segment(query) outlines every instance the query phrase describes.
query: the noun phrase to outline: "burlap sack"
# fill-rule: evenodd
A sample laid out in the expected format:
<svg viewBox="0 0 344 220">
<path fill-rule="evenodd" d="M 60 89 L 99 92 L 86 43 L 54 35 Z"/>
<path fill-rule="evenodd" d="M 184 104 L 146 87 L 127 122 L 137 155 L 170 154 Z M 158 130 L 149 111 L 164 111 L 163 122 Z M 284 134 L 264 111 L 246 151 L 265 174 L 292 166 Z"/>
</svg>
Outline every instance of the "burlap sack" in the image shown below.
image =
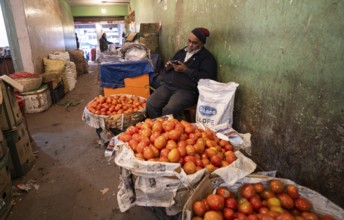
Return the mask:
<svg viewBox="0 0 344 220">
<path fill-rule="evenodd" d="M 46 72 L 48 73 L 43 73 L 41 74 L 43 78 L 43 83 L 46 83 L 51 82 L 52 84 L 53 89 L 55 89 L 57 87 L 58 83 L 62 81 L 62 74 L 58 72 Z"/>
<path fill-rule="evenodd" d="M 83 74 L 87 74 L 88 72 L 88 63 L 86 59 L 84 59 L 83 66 Z"/>
<path fill-rule="evenodd" d="M 70 90 L 69 91 L 69 86 L 66 74 L 65 73 L 65 72 L 61 74 L 63 83 L 64 85 L 64 92 L 65 94 L 69 92 Z"/>
<path fill-rule="evenodd" d="M 85 62 L 84 53 L 82 50 L 74 50 L 72 51 L 68 51 L 68 52 L 70 56 L 70 61 L 75 63 L 77 72 L 78 77 L 79 76 L 83 74 L 84 74 L 84 60 Z"/>
</svg>

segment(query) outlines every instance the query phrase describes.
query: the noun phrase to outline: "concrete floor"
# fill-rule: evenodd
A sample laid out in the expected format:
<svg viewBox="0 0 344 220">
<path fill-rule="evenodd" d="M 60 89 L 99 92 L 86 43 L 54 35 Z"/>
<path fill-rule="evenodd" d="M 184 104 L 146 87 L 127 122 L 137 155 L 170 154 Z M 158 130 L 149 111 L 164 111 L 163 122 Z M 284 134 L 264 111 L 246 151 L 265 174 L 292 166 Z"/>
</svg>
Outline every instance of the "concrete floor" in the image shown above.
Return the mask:
<svg viewBox="0 0 344 220">
<path fill-rule="evenodd" d="M 13 180 L 13 185 L 20 183 L 25 184 L 34 179 L 39 188 L 30 190 L 22 195 L 16 195 L 18 191 L 14 191 L 14 205 L 7 220 L 39 220 L 43 219 L 58 220 L 100 219 L 104 220 L 111 219 L 145 219 L 153 220 L 158 218 L 149 208 L 136 206 L 124 213 L 119 211 L 116 197 L 119 180 L 118 168 L 113 161 L 104 157 L 104 149 L 97 144 L 98 138 L 94 129 L 85 124 L 81 119 L 82 113 L 85 106 L 90 100 L 99 94 L 101 90 L 97 81 L 97 66 L 89 65 L 89 74 L 82 75 L 78 80 L 76 88 L 67 94 L 62 101 L 71 100 L 84 100 L 81 104 L 71 107 L 67 110 L 65 107 L 54 104 L 45 112 L 26 115 L 30 133 L 33 139 L 33 150 L 37 152 L 37 158 L 31 170 L 24 176 Z"/>
</svg>

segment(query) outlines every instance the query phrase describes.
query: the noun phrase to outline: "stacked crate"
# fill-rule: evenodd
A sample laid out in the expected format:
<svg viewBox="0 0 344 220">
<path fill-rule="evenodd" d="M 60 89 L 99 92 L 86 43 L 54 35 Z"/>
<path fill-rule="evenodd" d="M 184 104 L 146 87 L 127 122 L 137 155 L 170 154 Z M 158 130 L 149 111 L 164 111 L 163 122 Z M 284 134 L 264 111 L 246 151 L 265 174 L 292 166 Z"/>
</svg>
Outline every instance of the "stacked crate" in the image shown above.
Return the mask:
<svg viewBox="0 0 344 220">
<path fill-rule="evenodd" d="M 64 84 L 61 82 L 57 83 L 56 87 L 54 88 L 52 83 L 51 81 L 47 83 L 50 92 L 52 104 L 58 103 L 65 95 L 64 88 Z"/>
<path fill-rule="evenodd" d="M 151 53 L 159 53 L 159 38 L 160 24 L 158 23 L 141 23 L 140 25 L 139 42 L 145 44 L 145 46 L 149 49 Z"/>
<path fill-rule="evenodd" d="M 12 191 L 11 192 L 12 187 L 12 183 L 11 178 L 9 165 L 8 150 L 6 142 L 2 133 L 2 131 L 0 131 L 0 220 L 5 219 L 11 207 Z"/>
<path fill-rule="evenodd" d="M 25 175 L 32 165 L 34 160 L 34 157 L 32 151 L 30 139 L 26 125 L 25 127 L 25 122 L 16 98 L 14 93 L 14 89 L 13 85 L 1 79 L 0 84 L 1 89 L 0 100 L 0 114 L 1 122 L 0 126 L 4 136 L 3 141 L 7 143 L 7 146 L 9 151 L 8 158 L 9 169 L 12 178 L 14 178 Z"/>
<path fill-rule="evenodd" d="M 1 105 L 0 111 L 1 117 L 1 127 L 2 131 L 8 131 L 16 128 L 23 120 L 23 116 L 22 114 L 16 98 L 14 94 L 14 90 L 11 84 L 9 84 L 1 79 L 0 85 L 1 89 L 0 103 Z"/>
</svg>

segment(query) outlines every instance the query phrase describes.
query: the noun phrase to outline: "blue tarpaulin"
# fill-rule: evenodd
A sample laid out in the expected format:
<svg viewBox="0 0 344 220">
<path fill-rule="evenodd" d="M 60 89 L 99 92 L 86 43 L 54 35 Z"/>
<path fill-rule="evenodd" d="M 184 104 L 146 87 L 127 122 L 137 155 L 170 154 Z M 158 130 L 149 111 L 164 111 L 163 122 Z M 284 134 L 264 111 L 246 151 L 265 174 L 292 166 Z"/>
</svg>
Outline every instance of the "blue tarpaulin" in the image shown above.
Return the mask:
<svg viewBox="0 0 344 220">
<path fill-rule="evenodd" d="M 130 61 L 122 62 L 107 64 L 101 64 L 100 67 L 100 73 L 101 87 L 112 88 L 120 88 L 125 86 L 124 83 L 124 79 L 126 78 L 130 78 L 144 74 L 148 73 L 150 76 L 153 74 L 154 70 L 152 65 L 149 61 L 145 60 L 146 61 Z"/>
</svg>

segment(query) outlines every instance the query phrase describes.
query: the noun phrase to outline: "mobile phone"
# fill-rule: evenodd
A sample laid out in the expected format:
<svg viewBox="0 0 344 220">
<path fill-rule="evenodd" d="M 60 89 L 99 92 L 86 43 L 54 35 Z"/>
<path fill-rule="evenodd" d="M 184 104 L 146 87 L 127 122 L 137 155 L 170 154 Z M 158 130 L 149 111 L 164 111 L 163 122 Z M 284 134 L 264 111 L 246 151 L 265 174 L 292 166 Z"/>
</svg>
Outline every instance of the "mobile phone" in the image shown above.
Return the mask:
<svg viewBox="0 0 344 220">
<path fill-rule="evenodd" d="M 177 60 L 171 60 L 171 63 L 178 65 L 180 65 L 179 61 Z"/>
</svg>

